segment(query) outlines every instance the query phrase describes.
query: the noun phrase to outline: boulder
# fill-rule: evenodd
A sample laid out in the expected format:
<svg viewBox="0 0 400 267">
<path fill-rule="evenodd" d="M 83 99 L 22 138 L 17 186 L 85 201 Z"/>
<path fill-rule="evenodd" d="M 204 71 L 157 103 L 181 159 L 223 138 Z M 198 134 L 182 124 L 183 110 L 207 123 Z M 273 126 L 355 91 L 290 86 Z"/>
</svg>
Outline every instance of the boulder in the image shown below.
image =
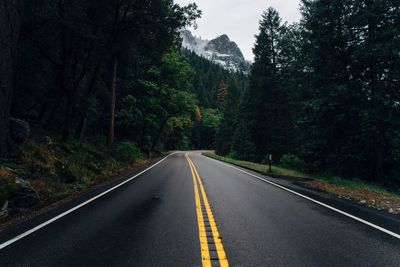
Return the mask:
<svg viewBox="0 0 400 267">
<path fill-rule="evenodd" d="M 37 191 L 33 188 L 29 182 L 20 178 L 16 178 L 15 183 L 19 185 L 20 188 L 10 197 L 8 201 L 9 210 L 11 213 L 16 212 L 30 208 L 36 205 L 40 202 L 40 197 Z"/>
<path fill-rule="evenodd" d="M 0 218 L 3 218 L 8 216 L 8 208 L 9 202 L 7 201 L 5 201 L 4 204 L 1 205 L 0 212 Z"/>
<path fill-rule="evenodd" d="M 27 141 L 30 135 L 30 127 L 28 122 L 18 119 L 14 118 L 10 118 L 9 120 L 10 134 L 11 138 L 15 143 L 20 144 L 21 144 Z"/>
<path fill-rule="evenodd" d="M 46 147 L 50 146 L 54 144 L 53 140 L 48 136 L 41 136 L 37 138 L 36 141 L 40 144 Z"/>
</svg>

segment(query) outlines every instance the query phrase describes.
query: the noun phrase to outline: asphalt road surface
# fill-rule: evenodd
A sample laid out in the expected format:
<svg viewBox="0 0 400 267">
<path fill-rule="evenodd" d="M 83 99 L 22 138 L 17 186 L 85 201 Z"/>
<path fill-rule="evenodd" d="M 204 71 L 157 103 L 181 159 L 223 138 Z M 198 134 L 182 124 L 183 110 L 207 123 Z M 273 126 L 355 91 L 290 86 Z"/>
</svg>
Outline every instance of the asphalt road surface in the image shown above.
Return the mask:
<svg viewBox="0 0 400 267">
<path fill-rule="evenodd" d="M 206 157 L 197 152 L 179 152 L 171 155 L 157 165 L 119 185 L 120 181 L 90 195 L 82 197 L 52 211 L 0 233 L 0 266 L 203 266 L 394 266 L 400 266 L 400 240 L 397 233 L 378 229 L 297 195 L 258 179 L 238 169 Z"/>
</svg>

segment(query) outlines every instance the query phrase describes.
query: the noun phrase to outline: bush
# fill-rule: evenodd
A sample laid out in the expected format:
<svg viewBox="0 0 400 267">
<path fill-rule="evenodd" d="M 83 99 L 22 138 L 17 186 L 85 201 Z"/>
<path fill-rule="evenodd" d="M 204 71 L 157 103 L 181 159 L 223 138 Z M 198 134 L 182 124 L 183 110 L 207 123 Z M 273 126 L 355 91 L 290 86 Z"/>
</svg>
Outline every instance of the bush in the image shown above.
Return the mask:
<svg viewBox="0 0 400 267">
<path fill-rule="evenodd" d="M 279 165 L 283 167 L 300 171 L 304 169 L 305 163 L 304 161 L 297 156 L 292 154 L 286 154 L 281 158 L 280 163 Z"/>
<path fill-rule="evenodd" d="M 114 152 L 115 158 L 121 161 L 126 162 L 132 163 L 140 159 L 141 159 L 142 155 L 139 148 L 137 147 L 136 143 L 126 140 L 124 140 L 118 144 Z"/>
<path fill-rule="evenodd" d="M 0 210 L 4 202 L 16 192 L 20 190 L 20 186 L 16 183 L 15 184 L 15 179 L 9 175 L 7 171 L 0 167 Z"/>
</svg>

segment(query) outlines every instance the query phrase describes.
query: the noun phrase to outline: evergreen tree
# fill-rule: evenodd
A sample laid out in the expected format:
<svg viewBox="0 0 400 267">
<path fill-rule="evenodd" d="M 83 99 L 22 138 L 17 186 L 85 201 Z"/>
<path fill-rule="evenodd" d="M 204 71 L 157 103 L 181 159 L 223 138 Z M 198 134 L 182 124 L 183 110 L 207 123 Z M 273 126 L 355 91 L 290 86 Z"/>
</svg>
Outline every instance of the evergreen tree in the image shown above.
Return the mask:
<svg viewBox="0 0 400 267">
<path fill-rule="evenodd" d="M 399 5 L 396 1 L 352 1 L 303 1 L 304 35 L 306 40 L 305 53 L 309 59 L 311 85 L 302 118 L 303 138 L 303 156 L 320 170 L 328 170 L 345 176 L 379 180 L 398 170 L 396 166 L 397 159 L 399 127 L 399 113 L 397 105 L 399 98 L 398 90 L 399 86 L 398 72 L 399 52 L 398 40 L 399 28 L 395 26 Z"/>
<path fill-rule="evenodd" d="M 226 86 L 223 80 L 219 83 L 217 95 L 217 101 L 219 105 L 220 103 L 220 105 L 224 103 L 227 92 Z"/>
<path fill-rule="evenodd" d="M 253 118 L 252 110 L 248 108 L 254 100 L 250 96 L 247 89 L 242 94 L 241 100 L 238 107 L 235 127 L 233 132 L 232 141 L 230 152 L 230 157 L 240 160 L 256 160 L 256 148 L 252 138 L 250 130 L 255 122 Z"/>
<path fill-rule="evenodd" d="M 241 94 L 244 90 L 244 85 L 240 84 L 239 80 L 233 74 L 229 79 L 227 84 L 225 102 L 224 100 L 222 109 L 223 113 L 223 116 L 219 125 L 218 130 L 216 142 L 216 152 L 221 155 L 225 155 L 230 152 L 233 138 L 233 134 L 235 129 L 236 124 L 238 107 L 240 99 Z"/>
<path fill-rule="evenodd" d="M 255 122 L 252 123 L 251 133 L 253 141 L 256 147 L 256 153 L 258 160 L 263 159 L 267 154 L 273 154 L 274 159 L 279 160 L 281 156 L 288 152 L 291 148 L 289 143 L 290 139 L 289 135 L 292 123 L 290 112 L 290 103 L 288 97 L 288 89 L 283 86 L 283 82 L 281 78 L 281 74 L 285 65 L 285 59 L 282 55 L 282 49 L 280 45 L 284 33 L 285 27 L 282 23 L 278 13 L 274 8 L 270 8 L 264 13 L 260 24 L 259 35 L 256 36 L 256 43 L 253 51 L 255 56 L 255 60 L 251 74 L 250 81 L 250 88 L 249 92 L 252 102 L 249 108 L 253 111 L 252 118 Z"/>
</svg>

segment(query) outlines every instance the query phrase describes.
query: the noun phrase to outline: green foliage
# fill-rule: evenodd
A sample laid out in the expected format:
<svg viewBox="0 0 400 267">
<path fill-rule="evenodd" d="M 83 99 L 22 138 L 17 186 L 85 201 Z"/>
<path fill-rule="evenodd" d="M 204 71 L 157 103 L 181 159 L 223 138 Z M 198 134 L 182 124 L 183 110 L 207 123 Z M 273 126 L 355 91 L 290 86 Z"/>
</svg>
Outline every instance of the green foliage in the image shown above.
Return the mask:
<svg viewBox="0 0 400 267">
<path fill-rule="evenodd" d="M 218 91 L 221 81 L 226 81 L 232 74 L 231 74 L 221 66 L 195 54 L 194 52 L 183 49 L 182 54 L 188 58 L 191 65 L 196 71 L 193 78 L 193 85 L 194 91 L 198 97 L 200 103 L 202 107 L 209 108 L 217 108 L 218 104 L 217 102 L 218 98 Z M 245 79 L 242 74 L 233 74 L 241 79 Z"/>
<path fill-rule="evenodd" d="M 293 154 L 285 154 L 280 160 L 279 165 L 286 168 L 291 169 L 297 170 L 301 171 L 304 170 L 305 162 L 297 156 Z"/>
<path fill-rule="evenodd" d="M 214 149 L 215 145 L 216 136 L 221 119 L 221 114 L 218 109 L 206 108 L 201 108 L 201 121 L 196 123 L 197 128 L 194 129 L 199 133 L 198 148 L 205 149 Z"/>
<path fill-rule="evenodd" d="M 238 123 L 233 136 L 232 147 L 229 155 L 233 158 L 239 160 L 254 160 L 255 158 L 255 152 L 256 148 L 253 142 L 248 128 L 245 121 L 240 120 Z"/>
<path fill-rule="evenodd" d="M 240 100 L 247 86 L 247 82 L 240 82 L 235 76 L 231 75 L 229 78 L 226 91 L 227 90 L 222 109 L 223 113 L 222 119 L 221 119 L 216 139 L 216 151 L 218 154 L 225 155 L 231 150 L 233 136 L 234 134 L 235 128 L 239 119 L 239 112 Z"/>
<path fill-rule="evenodd" d="M 307 75 L 311 82 L 310 89 L 304 92 L 305 104 L 299 120 L 299 128 L 303 129 L 301 151 L 306 161 L 318 169 L 333 172 L 346 177 L 356 177 L 384 181 L 387 176 L 396 176 L 399 171 L 396 153 L 399 143 L 395 136 L 400 134 L 398 99 L 399 75 L 398 68 L 400 63 L 398 54 L 399 48 L 398 34 L 400 30 L 396 24 L 399 18 L 399 3 L 395 1 L 340 1 L 336 2 L 310 1 L 303 1 L 304 30 L 303 37 L 305 39 L 304 54 L 308 59 L 308 70 L 314 70 Z"/>
<path fill-rule="evenodd" d="M 366 190 L 390 196 L 399 197 L 399 192 L 393 191 L 393 188 L 388 188 L 381 185 L 375 183 L 371 183 L 359 180 L 351 179 L 345 179 L 337 176 L 327 175 L 320 175 L 306 174 L 306 173 L 288 168 L 279 167 L 272 165 L 272 174 L 282 175 L 294 178 L 308 178 L 313 180 L 318 181 L 326 182 L 332 185 L 337 185 L 343 188 L 350 189 L 361 189 L 364 194 L 366 193 Z M 229 157 L 225 157 L 219 156 L 212 152 L 203 152 L 202 155 L 239 166 L 245 168 L 252 170 L 257 172 L 264 173 L 268 170 L 268 166 L 264 164 L 261 164 L 248 161 L 242 161 L 234 159 Z M 385 195 L 384 197 L 386 201 L 388 200 Z"/>
<path fill-rule="evenodd" d="M 140 150 L 135 143 L 128 140 L 124 140 L 124 141 L 119 142 L 116 147 L 114 153 L 115 158 L 116 158 L 122 162 L 133 163 L 141 159 L 142 157 Z"/>
<path fill-rule="evenodd" d="M 400 117 L 399 101 L 400 97 L 398 89 L 400 85 L 399 28 L 397 24 L 400 20 L 398 1 L 321 1 L 303 0 L 301 9 L 303 16 L 300 24 L 283 24 L 278 14 L 272 7 L 265 11 L 260 22 L 260 29 L 254 49 L 255 60 L 249 80 L 249 88 L 245 90 L 240 102 L 234 110 L 238 115 L 232 120 L 231 110 L 225 108 L 217 140 L 217 153 L 241 159 L 253 159 L 259 162 L 268 154 L 272 153 L 274 162 L 278 162 L 286 154 L 298 155 L 303 161 L 306 169 L 322 173 L 334 173 L 343 177 L 354 177 L 373 180 L 393 186 L 400 185 L 399 175 Z M 283 162 L 288 160 L 290 165 L 303 165 L 296 159 L 285 156 Z M 234 125 L 233 132 L 228 125 Z"/>
<path fill-rule="evenodd" d="M 170 112 L 174 113 L 186 108 L 173 101 L 184 101 L 182 93 L 173 90 L 190 92 L 192 88 L 191 78 L 194 72 L 187 60 L 174 52 L 179 45 L 180 28 L 195 24 L 194 20 L 202 14 L 195 4 L 180 6 L 171 1 L 158 1 L 108 0 L 62 1 L 58 3 L 48 0 L 44 0 L 36 3 L 27 2 L 23 11 L 21 35 L 19 46 L 20 54 L 17 73 L 18 81 L 14 105 L 12 109 L 15 116 L 28 119 L 35 125 L 62 133 L 63 140 L 100 138 L 106 132 L 111 120 L 110 108 L 111 98 L 109 91 L 112 76 L 116 74 L 117 108 L 117 126 L 116 137 L 121 140 L 130 139 L 138 143 L 141 149 L 149 151 L 157 139 L 157 134 Z M 117 67 L 117 72 L 113 73 L 115 62 Z M 126 129 L 128 134 L 118 132 Z M 175 106 L 167 107 L 168 102 Z"/>
<path fill-rule="evenodd" d="M 189 137 L 193 125 L 191 118 L 197 104 L 197 98 L 192 92 L 192 78 L 194 71 L 185 57 L 175 52 L 171 52 L 163 55 L 160 65 L 151 67 L 147 73 L 145 79 L 138 79 L 133 86 L 135 93 L 129 94 L 123 99 L 117 114 L 117 130 L 119 139 L 128 139 L 136 142 L 141 150 L 150 153 L 164 149 L 176 149 L 180 148 L 185 137 Z"/>
</svg>

